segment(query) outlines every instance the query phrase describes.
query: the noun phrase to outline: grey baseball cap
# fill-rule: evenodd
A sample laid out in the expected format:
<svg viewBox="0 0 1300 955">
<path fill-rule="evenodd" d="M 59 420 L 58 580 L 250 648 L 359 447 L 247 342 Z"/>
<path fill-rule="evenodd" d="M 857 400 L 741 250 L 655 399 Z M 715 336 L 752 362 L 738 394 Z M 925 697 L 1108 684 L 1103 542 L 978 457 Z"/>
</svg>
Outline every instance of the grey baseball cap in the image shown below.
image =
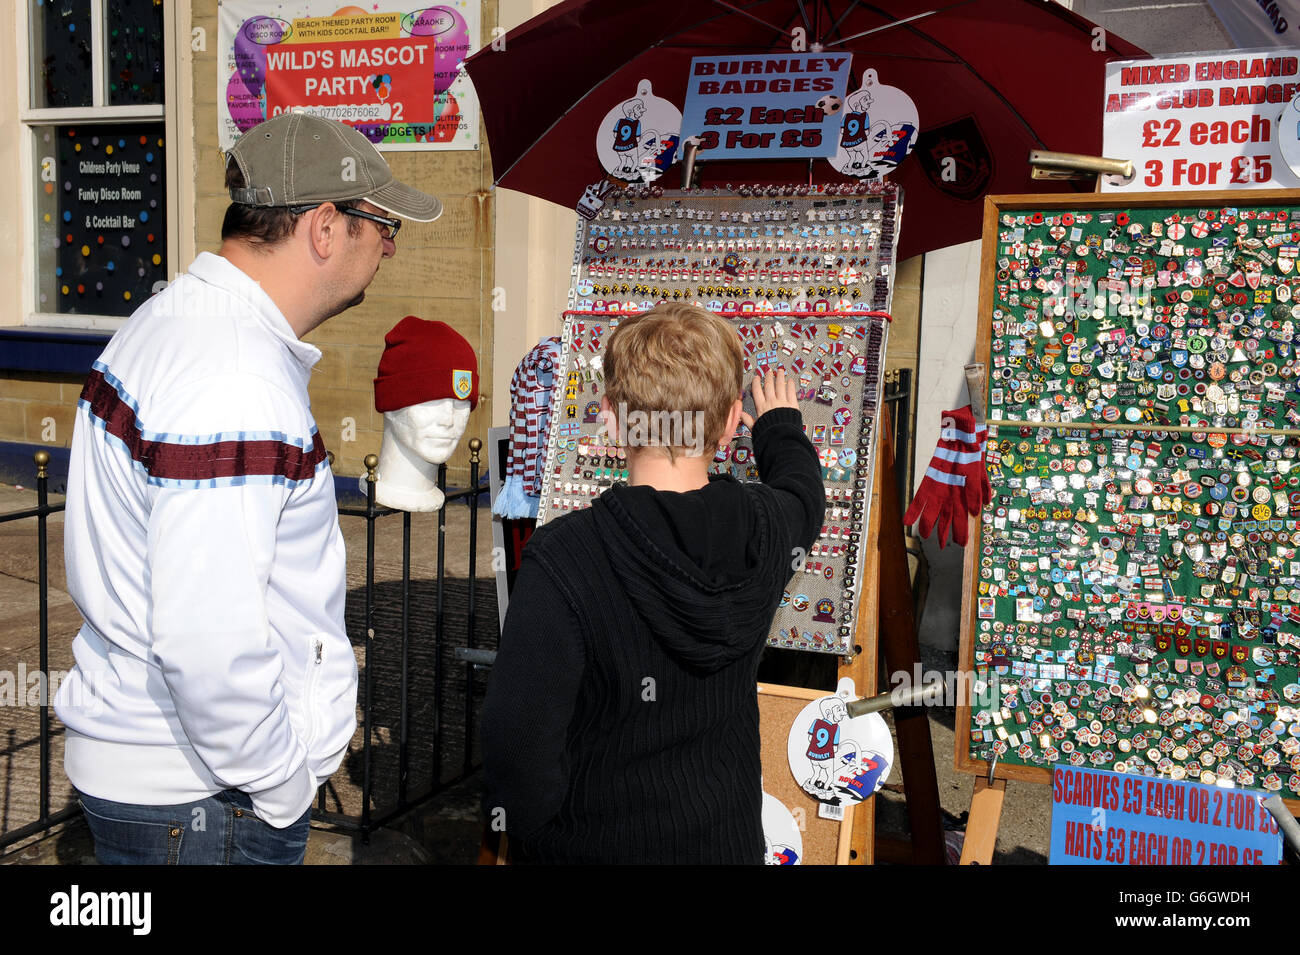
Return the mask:
<svg viewBox="0 0 1300 955">
<path fill-rule="evenodd" d="M 244 177 L 245 187 L 230 190 L 231 201 L 256 206 L 292 206 L 326 202 L 364 199 L 393 214 L 418 222 L 431 222 L 443 212 L 439 199 L 396 180 L 381 154 L 359 131 L 341 122 L 301 112 L 286 112 L 249 129 L 231 148 L 228 159 L 237 163 Z"/>
</svg>

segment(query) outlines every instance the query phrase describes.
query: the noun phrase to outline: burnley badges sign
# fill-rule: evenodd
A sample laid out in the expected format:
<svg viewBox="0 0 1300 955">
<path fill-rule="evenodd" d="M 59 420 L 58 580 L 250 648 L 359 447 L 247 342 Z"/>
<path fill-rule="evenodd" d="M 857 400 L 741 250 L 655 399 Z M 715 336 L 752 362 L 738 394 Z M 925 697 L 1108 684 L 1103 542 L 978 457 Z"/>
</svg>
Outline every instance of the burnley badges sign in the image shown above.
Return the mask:
<svg viewBox="0 0 1300 955">
<path fill-rule="evenodd" d="M 840 110 L 849 76 L 850 56 L 846 54 L 755 54 L 751 55 L 693 57 L 681 129 L 683 142 L 693 138 L 699 143 L 701 159 L 780 159 L 830 157 L 836 153 L 840 124 Z"/>
</svg>

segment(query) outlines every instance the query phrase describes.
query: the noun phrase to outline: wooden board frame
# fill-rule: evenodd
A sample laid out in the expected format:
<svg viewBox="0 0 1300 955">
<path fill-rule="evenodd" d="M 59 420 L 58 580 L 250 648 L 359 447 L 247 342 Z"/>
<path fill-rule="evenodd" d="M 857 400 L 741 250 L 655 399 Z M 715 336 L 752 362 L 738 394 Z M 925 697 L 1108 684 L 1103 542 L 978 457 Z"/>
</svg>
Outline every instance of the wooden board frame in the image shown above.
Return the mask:
<svg viewBox="0 0 1300 955">
<path fill-rule="evenodd" d="M 1196 192 L 1029 194 L 986 196 L 984 208 L 975 358 L 991 368 L 992 313 L 994 306 L 999 217 L 1005 211 L 1029 209 L 1080 209 L 1115 210 L 1175 206 L 1227 206 L 1236 208 L 1283 204 L 1300 205 L 1300 190 L 1259 190 L 1245 191 L 1217 190 Z M 971 688 L 973 683 L 974 637 L 977 629 L 975 600 L 978 584 L 978 560 L 981 548 L 982 520 L 973 519 L 964 559 L 962 585 L 963 600 L 959 649 L 959 701 L 956 713 L 954 753 L 954 768 L 960 772 L 977 774 L 988 779 L 988 762 L 970 756 Z M 994 768 L 992 778 L 1049 784 L 1053 775 L 1050 768 L 998 763 Z M 1284 799 L 1292 814 L 1300 814 L 1300 799 Z"/>
<path fill-rule="evenodd" d="M 801 812 L 805 820 L 802 836 L 804 840 L 802 865 L 844 864 L 850 863 L 855 819 L 863 809 L 862 805 L 846 807 L 843 819 L 837 822 L 820 818 L 817 814 L 818 801 L 802 791 L 789 769 L 786 753 L 789 725 L 807 703 L 827 695 L 827 691 L 808 688 L 763 684 L 759 683 L 758 690 L 760 717 L 760 733 L 764 758 L 763 790 L 781 801 L 788 809 Z M 815 827 L 829 832 L 837 830 L 833 860 L 813 857 L 808 839 Z M 777 700 L 794 704 L 773 713 Z"/>
<path fill-rule="evenodd" d="M 885 468 L 893 466 L 882 458 L 880 444 L 882 433 L 889 423 L 883 420 L 878 423 L 874 439 L 877 443 L 870 509 L 867 525 L 872 543 L 861 549 L 862 592 L 853 640 L 854 654 L 838 658 L 837 679 L 852 678 L 858 696 L 871 696 L 876 692 L 878 676 L 878 641 L 879 587 L 874 585 L 878 581 L 881 491 Z M 840 828 L 835 864 L 871 865 L 874 861 L 875 823 L 875 798 L 846 809 Z M 778 770 L 781 782 L 777 783 L 765 774 L 765 790 L 780 799 L 789 808 L 802 807 L 815 818 L 816 801 L 797 786 L 787 764 L 783 763 Z M 759 683 L 760 708 L 764 697 L 811 701 L 827 695 L 834 691 Z M 765 748 L 773 733 L 780 742 L 780 750 L 784 755 L 789 726 L 764 727 L 760 712 L 760 732 Z"/>
<path fill-rule="evenodd" d="M 853 642 L 854 655 L 838 658 L 837 679 L 848 677 L 853 679 L 858 696 L 870 696 L 876 693 L 878 680 L 879 580 L 881 501 L 885 469 L 894 465 L 883 453 L 883 439 L 889 426 L 882 403 L 882 413 L 873 435 L 875 445 L 872 489 L 868 522 L 869 542 L 861 551 L 861 594 Z M 848 863 L 864 865 L 874 864 L 875 826 L 875 800 L 874 796 L 846 812 L 844 827 L 850 833 Z"/>
</svg>

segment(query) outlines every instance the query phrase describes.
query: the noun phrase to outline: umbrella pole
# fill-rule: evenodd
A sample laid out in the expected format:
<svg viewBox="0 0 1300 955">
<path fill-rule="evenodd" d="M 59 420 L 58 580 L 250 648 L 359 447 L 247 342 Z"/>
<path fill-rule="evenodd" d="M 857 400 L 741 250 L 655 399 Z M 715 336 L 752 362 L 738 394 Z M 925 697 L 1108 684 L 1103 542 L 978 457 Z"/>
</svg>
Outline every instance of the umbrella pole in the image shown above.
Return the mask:
<svg viewBox="0 0 1300 955">
<path fill-rule="evenodd" d="M 695 166 L 698 150 L 698 141 L 687 140 L 684 150 L 682 165 L 682 190 L 692 189 L 694 185 Z"/>
</svg>

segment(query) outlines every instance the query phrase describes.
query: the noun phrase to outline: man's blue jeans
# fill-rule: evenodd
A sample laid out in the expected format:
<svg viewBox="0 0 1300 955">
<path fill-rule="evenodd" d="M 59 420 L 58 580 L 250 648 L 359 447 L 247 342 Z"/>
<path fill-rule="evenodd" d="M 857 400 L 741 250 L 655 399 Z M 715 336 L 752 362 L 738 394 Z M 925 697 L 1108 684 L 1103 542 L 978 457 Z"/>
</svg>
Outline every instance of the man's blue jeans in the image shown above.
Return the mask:
<svg viewBox="0 0 1300 955">
<path fill-rule="evenodd" d="M 190 804 L 154 806 L 118 803 L 79 793 L 80 802 L 94 839 L 96 859 L 102 864 L 167 865 L 300 865 L 304 858 L 310 822 L 310 808 L 288 828 L 276 829 L 256 816 L 249 795 L 237 790 L 226 790 Z"/>
</svg>

